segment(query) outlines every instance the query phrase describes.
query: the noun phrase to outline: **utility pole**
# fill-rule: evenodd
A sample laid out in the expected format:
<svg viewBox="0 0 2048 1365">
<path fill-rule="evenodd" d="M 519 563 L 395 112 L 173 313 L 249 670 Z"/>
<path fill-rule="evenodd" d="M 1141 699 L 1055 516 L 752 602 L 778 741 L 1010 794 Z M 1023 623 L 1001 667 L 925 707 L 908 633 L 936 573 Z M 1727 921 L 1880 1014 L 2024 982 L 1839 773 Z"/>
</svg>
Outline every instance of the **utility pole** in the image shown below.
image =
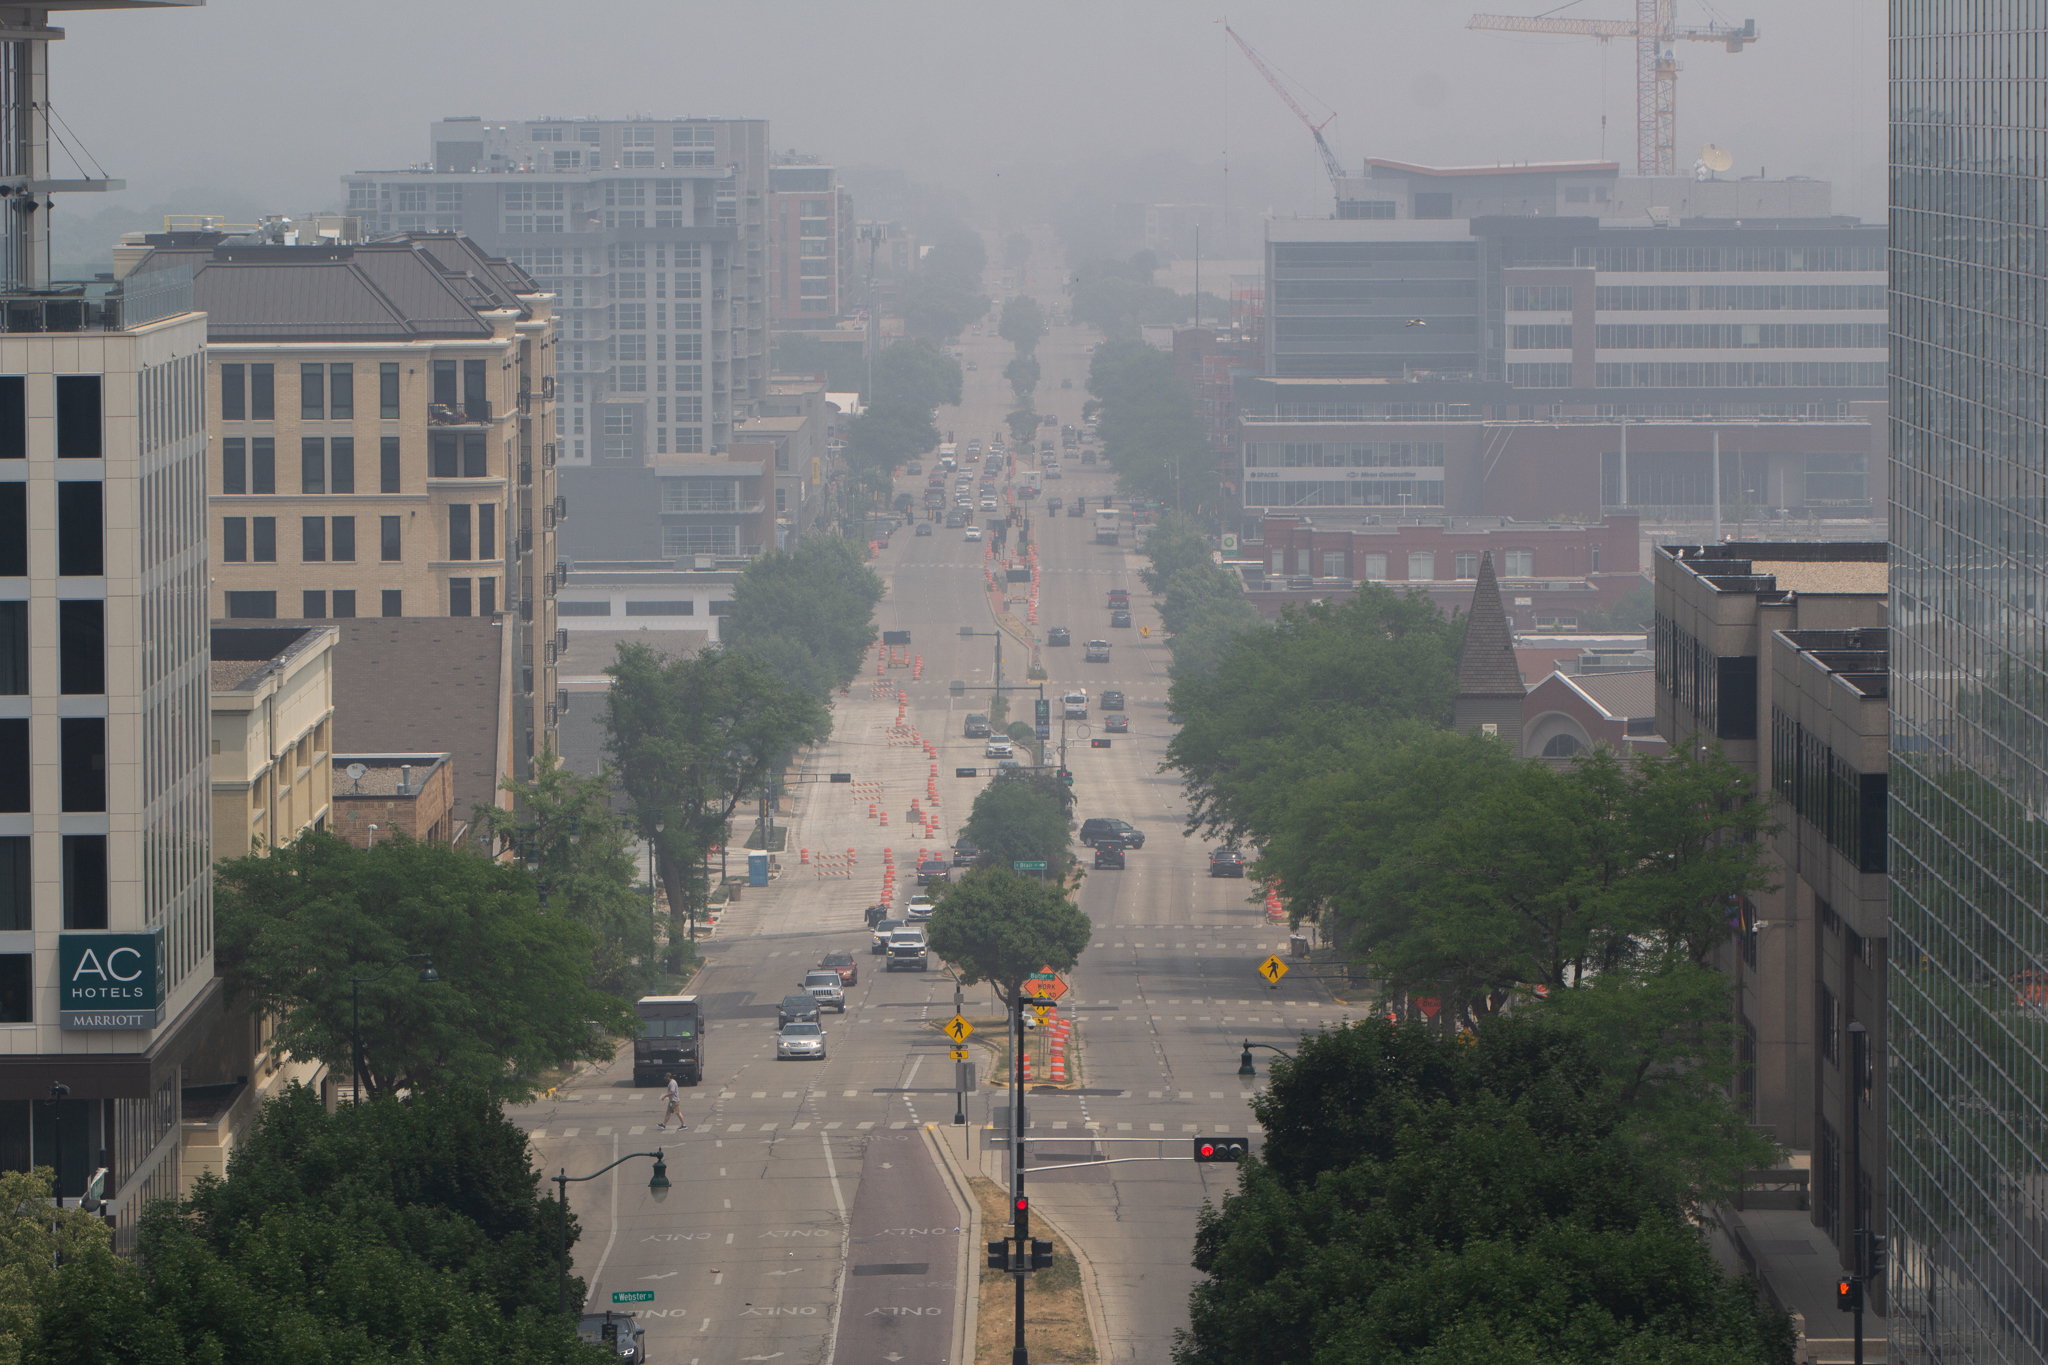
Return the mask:
<svg viewBox="0 0 2048 1365">
<path fill-rule="evenodd" d="M 1010 1113 L 1012 1234 L 1015 1248 L 1012 1261 L 1015 1284 L 1015 1322 L 1012 1365 L 1029 1365 L 1025 1336 L 1025 1284 L 1031 1258 L 1028 1219 L 1028 1205 L 1023 1186 L 1024 1156 L 1023 1129 L 1023 1031 L 1022 982 L 1011 982 L 1010 1027 L 1012 1036 Z"/>
</svg>

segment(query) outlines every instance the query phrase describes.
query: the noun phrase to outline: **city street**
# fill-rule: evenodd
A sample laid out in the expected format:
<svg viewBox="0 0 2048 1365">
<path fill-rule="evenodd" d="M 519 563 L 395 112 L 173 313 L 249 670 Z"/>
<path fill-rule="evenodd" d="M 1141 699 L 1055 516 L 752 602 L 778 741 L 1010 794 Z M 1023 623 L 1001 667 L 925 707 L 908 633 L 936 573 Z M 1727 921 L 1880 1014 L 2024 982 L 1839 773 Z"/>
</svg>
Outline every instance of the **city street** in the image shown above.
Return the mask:
<svg viewBox="0 0 2048 1365">
<path fill-rule="evenodd" d="M 599 1309 L 617 1292 L 655 1291 L 640 1307 L 651 1358 L 660 1362 L 948 1360 L 963 1260 L 971 1277 L 981 1255 L 962 1256 L 962 1219 L 915 1129 L 954 1118 L 953 1068 L 935 1024 L 952 1013 L 953 982 L 942 972 L 885 974 L 870 954 L 861 912 L 878 897 L 885 849 L 903 871 L 896 900 L 908 899 L 917 849 L 950 846 L 983 779 L 954 778 L 955 767 L 989 771 L 981 743 L 961 736 L 964 712 L 986 709 L 986 692 L 949 697 L 948 682 L 992 683 L 993 640 L 959 638 L 960 626 L 993 631 L 982 545 L 940 528 L 931 538 L 900 531 L 875 564 L 891 587 L 877 614 L 882 630 L 908 630 L 923 670 L 868 671 L 836 705 L 834 740 L 807 760 L 808 773 L 851 772 L 856 785 L 799 785 L 778 880 L 746 894 L 722 919 L 695 987 L 709 1018 L 706 1083 L 685 1093 L 688 1133 L 658 1132 L 659 1091 L 633 1088 L 627 1063 L 581 1076 L 556 1097 L 517 1112 L 547 1170 L 584 1174 L 625 1153 L 665 1147 L 675 1191 L 657 1206 L 645 1190 L 649 1162 L 632 1162 L 570 1194 L 585 1234 L 574 1259 Z M 1027 1098 L 1031 1135 L 1077 1142 L 1039 1145 L 1039 1163 L 1086 1154 L 1085 1136 L 1160 1140 L 1118 1144 L 1108 1155 L 1169 1155 L 1174 1161 L 1052 1172 L 1031 1179 L 1035 1201 L 1092 1259 L 1110 1334 L 1105 1361 L 1159 1360 L 1185 1318 L 1196 1210 L 1234 1188 L 1233 1169 L 1188 1162 L 1189 1134 L 1251 1132 L 1237 1060 L 1241 1038 L 1280 1044 L 1343 1015 L 1301 972 L 1271 991 L 1252 969 L 1286 940 L 1251 901 L 1253 884 L 1209 877 L 1205 846 L 1184 837 L 1178 780 L 1158 770 L 1168 733 L 1165 645 L 1107 625 L 1107 590 L 1131 589 L 1138 625 L 1154 621 L 1130 545 L 1095 546 L 1092 519 L 1032 517 L 1043 569 L 1039 626 L 1068 625 L 1076 646 L 1042 651 L 1049 697 L 1078 685 L 1093 697 L 1106 685 L 1125 691 L 1131 730 L 1105 750 L 1089 748 L 1090 725 L 1067 726 L 1079 817 L 1121 816 L 1147 834 L 1125 871 L 1089 872 L 1077 899 L 1096 929 L 1064 1003 L 1078 1022 L 1081 1087 Z M 827 951 L 855 951 L 862 972 L 844 1015 L 826 1014 L 826 1061 L 775 1061 L 775 1005 Z M 937 418 L 961 442 L 990 439 L 1013 398 L 999 374 L 1012 349 L 994 337 L 968 336 L 965 403 Z M 1079 424 L 1089 334 L 1060 328 L 1042 343 L 1041 408 Z M 907 819 L 913 799 L 924 805 L 932 761 L 896 728 L 898 691 L 907 694 L 906 727 L 937 744 L 938 833 L 927 840 Z M 1095 502 L 1113 488 L 1109 474 L 1074 462 L 1046 490 Z M 966 1108 L 971 1126 L 993 1122 L 1004 1092 L 984 1084 Z M 1012 636 L 1004 640 L 1005 683 L 1022 683 L 1030 648 Z M 1084 665 L 1080 641 L 1113 639 L 1111 664 Z M 971 1018 L 997 1012 L 986 987 L 967 993 Z"/>
</svg>

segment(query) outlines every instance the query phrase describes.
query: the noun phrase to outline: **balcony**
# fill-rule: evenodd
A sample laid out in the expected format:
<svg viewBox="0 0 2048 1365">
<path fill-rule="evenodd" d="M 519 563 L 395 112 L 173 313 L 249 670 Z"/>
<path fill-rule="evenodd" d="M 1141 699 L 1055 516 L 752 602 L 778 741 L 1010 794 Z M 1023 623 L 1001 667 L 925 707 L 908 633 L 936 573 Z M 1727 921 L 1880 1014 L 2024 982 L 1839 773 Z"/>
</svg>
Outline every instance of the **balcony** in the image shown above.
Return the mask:
<svg viewBox="0 0 2048 1365">
<path fill-rule="evenodd" d="M 121 281 L 53 281 L 47 288 L 0 290 L 0 331 L 9 334 L 104 332 L 122 331 L 192 310 L 192 273 L 189 267 L 171 267 L 138 274 Z"/>
<path fill-rule="evenodd" d="M 436 403 L 430 405 L 428 415 L 429 425 L 446 427 L 461 426 L 488 426 L 493 420 L 491 403 L 484 399 L 470 399 L 460 405 Z"/>
</svg>

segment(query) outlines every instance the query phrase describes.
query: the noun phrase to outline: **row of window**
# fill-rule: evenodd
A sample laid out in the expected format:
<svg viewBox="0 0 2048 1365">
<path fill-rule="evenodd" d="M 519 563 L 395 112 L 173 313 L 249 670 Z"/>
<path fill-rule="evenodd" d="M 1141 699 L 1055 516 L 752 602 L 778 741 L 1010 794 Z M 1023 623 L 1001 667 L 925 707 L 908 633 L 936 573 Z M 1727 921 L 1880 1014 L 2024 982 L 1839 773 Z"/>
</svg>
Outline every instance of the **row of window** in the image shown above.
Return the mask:
<svg viewBox="0 0 2048 1365">
<path fill-rule="evenodd" d="M 103 717 L 62 717 L 58 718 L 60 810 L 65 813 L 99 813 L 107 811 L 107 719 Z M 26 814 L 30 812 L 31 724 L 28 718 L 0 718 L 0 813 Z"/>
<path fill-rule="evenodd" d="M 1778 794 L 1799 816 L 1820 830 L 1829 843 L 1864 873 L 1886 872 L 1887 773 L 1862 773 L 1795 718 L 1774 705 L 1772 719 L 1773 781 Z"/>
<path fill-rule="evenodd" d="M 1444 442 L 1358 442 L 1336 443 L 1293 442 L 1247 442 L 1244 449 L 1245 465 L 1250 468 L 1285 467 L 1391 468 L 1444 466 Z"/>
<path fill-rule="evenodd" d="M 1320 576 L 1328 578 L 1351 578 L 1346 551 L 1339 549 L 1314 550 L 1303 548 L 1292 552 L 1293 566 L 1290 571 L 1288 550 L 1275 550 L 1271 556 L 1272 573 L 1277 576 L 1293 575 L 1308 576 L 1319 566 Z M 1508 577 L 1533 577 L 1535 570 L 1533 549 L 1502 551 L 1498 557 L 1503 566 L 1501 573 Z M 1407 580 L 1436 581 L 1436 552 L 1417 551 L 1407 554 Z M 1365 581 L 1384 581 L 1389 579 L 1389 554 L 1375 552 L 1358 555 Z M 1466 581 L 1477 579 L 1481 557 L 1479 552 L 1457 552 L 1452 555 L 1455 579 Z"/>
<path fill-rule="evenodd" d="M 102 483 L 67 480 L 56 482 L 58 572 L 60 576 L 95 577 L 105 573 L 104 495 Z M 27 577 L 29 536 L 26 482 L 0 483 L 0 577 Z"/>
<path fill-rule="evenodd" d="M 103 457 L 102 404 L 102 377 L 97 375 L 56 375 L 55 381 L 56 453 L 58 458 L 98 459 Z M 22 376 L 0 376 L 0 459 L 24 459 L 28 456 L 26 379 Z"/>
<path fill-rule="evenodd" d="M 223 421 L 268 421 L 276 419 L 275 366 L 268 363 L 223 363 L 220 367 L 220 408 Z M 355 416 L 355 366 L 347 363 L 304 363 L 300 365 L 300 415 L 302 420 L 353 420 Z M 434 359 L 431 368 L 432 404 L 487 419 L 489 410 L 489 368 L 486 359 Z M 378 363 L 378 418 L 387 420 L 401 417 L 400 365 L 396 362 Z"/>
<path fill-rule="evenodd" d="M 448 614 L 452 616 L 493 615 L 498 611 L 496 577 L 449 579 Z M 358 591 L 351 589 L 301 590 L 299 616 L 303 619 L 352 619 L 357 617 Z M 278 619 L 278 592 L 271 590 L 256 591 L 230 591 L 225 594 L 227 617 L 237 619 Z M 405 616 L 404 599 L 401 589 L 380 590 L 380 616 L 393 619 Z"/>
<path fill-rule="evenodd" d="M 108 928 L 108 837 L 104 835 L 64 835 L 61 842 L 62 880 L 62 928 L 66 930 L 92 930 Z M 0 837 L 0 930 L 20 932 L 35 929 L 32 905 L 32 839 L 27 836 Z M 8 999 L 12 992 L 0 984 L 0 1023 L 30 1022 L 25 1012 Z"/>
<path fill-rule="evenodd" d="M 1681 716 L 1677 729 L 1682 732 L 1695 728 L 1709 736 L 1722 739 L 1752 740 L 1757 737 L 1757 660 L 1755 656 L 1717 656 L 1660 610 L 1654 621 L 1655 676 L 1657 685 L 1697 722 L 1689 727 Z"/>
<path fill-rule="evenodd" d="M 1880 323 L 1811 323 L 1799 324 L 1739 323 L 1717 324 L 1607 324 L 1596 327 L 1596 345 L 1602 349 L 1703 349 L 1748 348 L 1798 349 L 1884 348 L 1888 345 L 1886 324 Z M 1569 327 L 1565 328 L 1565 345 L 1569 345 Z"/>
<path fill-rule="evenodd" d="M 1387 279 L 1354 277 L 1331 279 L 1282 279 L 1274 281 L 1274 300 L 1278 303 L 1318 304 L 1323 303 L 1405 303 L 1421 300 L 1472 300 L 1477 296 L 1478 282 L 1472 279 Z M 1568 311 L 1568 302 L 1557 306 Z"/>
<path fill-rule="evenodd" d="M 648 337 L 645 332 L 628 331 L 616 334 L 607 339 L 607 359 L 612 362 L 643 362 L 650 359 Z M 701 358 L 701 340 L 695 336 L 679 337 L 675 338 L 676 358 Z M 669 337 L 655 333 L 652 359 L 663 362 L 669 359 Z M 702 306 L 695 304 L 677 304 L 679 316 L 685 308 L 691 310 L 690 318 L 679 317 L 676 326 L 684 328 L 697 326 L 696 311 Z M 701 388 L 701 367 L 692 367 L 692 387 Z"/>
<path fill-rule="evenodd" d="M 623 615 L 628 616 L 694 616 L 695 601 L 690 599 L 627 601 L 623 604 Z M 592 617 L 606 617 L 614 615 L 611 601 L 584 601 L 558 600 L 556 609 L 559 616 Z M 714 600 L 708 603 L 707 615 L 722 616 L 729 612 L 730 601 Z"/>
<path fill-rule="evenodd" d="M 1591 248 L 1589 264 L 1599 271 L 1630 273 L 1754 272 L 1823 271 L 1827 272 L 1878 271 L 1886 270 L 1886 247 L 1875 241 L 1868 245 L 1792 247 L 1759 245 L 1735 247 L 1602 245 Z"/>
<path fill-rule="evenodd" d="M 447 507 L 448 525 L 445 559 L 457 561 L 497 559 L 497 508 L 491 504 L 452 504 Z M 301 563 L 354 562 L 357 558 L 356 516 L 306 516 L 301 518 Z M 274 563 L 277 559 L 277 517 L 238 517 L 222 518 L 221 557 L 225 563 Z M 385 563 L 402 560 L 402 516 L 380 516 L 379 521 L 379 559 Z"/>
<path fill-rule="evenodd" d="M 220 492 L 224 495 L 271 495 L 277 493 L 275 439 L 270 437 L 223 437 L 221 444 Z M 345 437 L 328 438 L 310 437 L 301 439 L 300 495 L 355 495 L 355 440 Z M 484 432 L 434 432 L 429 435 L 429 478 L 489 478 L 488 444 Z M 378 493 L 393 495 L 402 491 L 403 462 L 401 438 L 391 435 L 379 439 Z"/>
<path fill-rule="evenodd" d="M 1271 508 L 1323 506 L 1441 507 L 1445 498 L 1443 480 L 1356 480 L 1307 482 L 1248 480 L 1244 486 L 1244 505 Z"/>
<path fill-rule="evenodd" d="M 1887 381 L 1886 361 L 1858 362 L 1654 362 L 1600 363 L 1596 369 L 1596 385 L 1605 388 L 1634 387 L 1810 387 L 1883 389 Z"/>
<path fill-rule="evenodd" d="M 679 268 L 696 269 L 702 267 L 702 243 L 644 243 L 623 242 L 607 245 L 606 264 L 612 270 L 640 270 L 652 267 L 659 270 L 671 265 Z M 713 265 L 722 268 L 723 258 L 716 258 Z"/>
<path fill-rule="evenodd" d="M 1600 285 L 1596 287 L 1596 308 L 1603 311 L 1628 311 L 1865 310 L 1883 312 L 1888 306 L 1886 286 L 1881 283 L 1849 285 L 1790 285 L 1768 284 L 1721 285 Z M 1510 290 L 1510 309 L 1518 308 Z"/>
</svg>

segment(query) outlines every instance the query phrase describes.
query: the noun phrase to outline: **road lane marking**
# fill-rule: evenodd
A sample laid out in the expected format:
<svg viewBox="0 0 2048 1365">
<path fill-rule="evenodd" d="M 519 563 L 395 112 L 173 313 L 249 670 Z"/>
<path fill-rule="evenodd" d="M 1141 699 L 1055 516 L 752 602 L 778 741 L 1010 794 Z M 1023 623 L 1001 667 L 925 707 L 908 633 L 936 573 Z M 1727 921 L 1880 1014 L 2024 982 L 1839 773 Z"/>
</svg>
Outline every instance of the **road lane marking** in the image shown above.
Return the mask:
<svg viewBox="0 0 2048 1365">
<path fill-rule="evenodd" d="M 613 1136 L 613 1128 L 608 1127 L 600 1127 L 595 1134 L 600 1137 L 609 1136 Z"/>
<path fill-rule="evenodd" d="M 580 1135 L 580 1128 L 566 1128 L 561 1135 L 565 1138 L 574 1138 Z"/>
<path fill-rule="evenodd" d="M 646 1127 L 643 1125 L 637 1125 L 629 1128 L 628 1133 L 629 1136 L 638 1136 L 646 1133 Z"/>
<path fill-rule="evenodd" d="M 829 1364 L 835 1357 L 840 1318 L 840 1305 L 846 1284 L 846 1268 L 850 1260 L 850 1222 L 836 1170 L 829 1138 L 820 1133 L 821 1143 L 841 1228 L 841 1256 L 839 1272 L 835 1277 L 834 1294 L 827 1348 L 822 1359 Z"/>
</svg>

